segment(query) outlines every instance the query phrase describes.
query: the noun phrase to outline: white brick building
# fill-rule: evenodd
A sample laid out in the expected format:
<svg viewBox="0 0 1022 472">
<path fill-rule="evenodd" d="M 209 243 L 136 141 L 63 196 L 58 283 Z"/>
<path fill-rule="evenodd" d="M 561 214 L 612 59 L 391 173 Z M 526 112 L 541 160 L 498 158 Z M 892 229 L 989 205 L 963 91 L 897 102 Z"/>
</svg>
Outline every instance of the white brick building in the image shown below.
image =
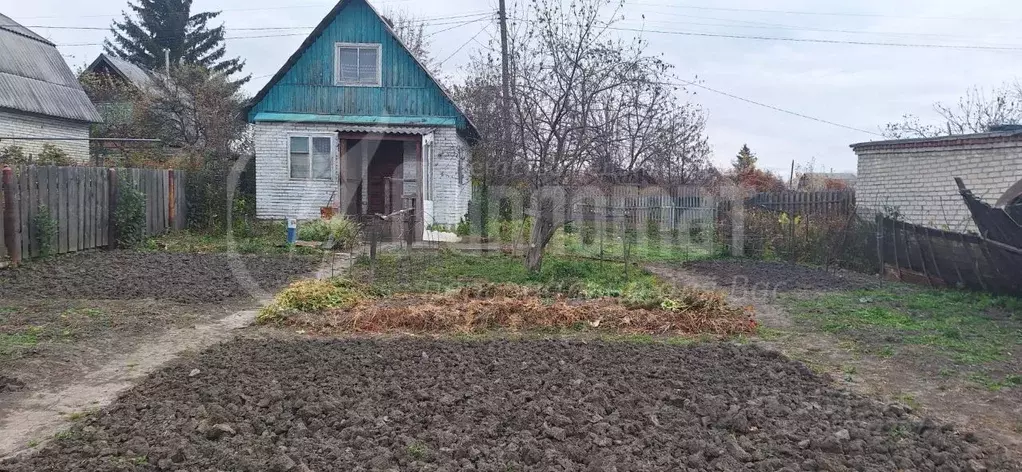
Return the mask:
<svg viewBox="0 0 1022 472">
<path fill-rule="evenodd" d="M 52 43 L 0 13 L 0 148 L 17 145 L 26 154 L 37 155 L 47 143 L 63 150 L 73 159 L 84 162 L 89 158 L 89 125 L 101 121 L 99 113 L 87 97 L 77 79 Z"/>
<path fill-rule="evenodd" d="M 962 178 L 967 187 L 986 202 L 1009 202 L 1018 195 L 1006 195 L 1012 186 L 1022 181 L 1022 128 L 1003 127 L 999 130 L 986 133 L 919 139 L 911 139 L 858 143 L 851 146 L 858 156 L 858 179 L 856 183 L 856 195 L 858 207 L 898 212 L 904 221 L 933 228 L 957 231 L 975 231 L 975 226 L 954 181 L 955 176 Z"/>
<path fill-rule="evenodd" d="M 465 114 L 417 58 L 400 42 L 389 24 L 364 0 L 341 0 L 251 102 L 247 118 L 254 124 L 257 217 L 269 219 L 309 219 L 319 217 L 322 207 L 332 207 L 341 213 L 360 219 L 407 209 L 414 201 L 417 225 L 415 239 L 442 237 L 428 227 L 432 225 L 453 229 L 467 213 L 471 195 L 470 144 L 479 135 Z"/>
</svg>

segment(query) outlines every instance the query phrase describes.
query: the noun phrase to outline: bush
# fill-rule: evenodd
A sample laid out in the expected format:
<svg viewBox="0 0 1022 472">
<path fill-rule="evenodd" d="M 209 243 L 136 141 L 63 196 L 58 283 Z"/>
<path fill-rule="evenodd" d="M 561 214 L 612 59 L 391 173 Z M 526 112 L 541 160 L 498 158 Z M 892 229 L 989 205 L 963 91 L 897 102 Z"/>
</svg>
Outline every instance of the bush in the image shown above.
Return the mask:
<svg viewBox="0 0 1022 472">
<path fill-rule="evenodd" d="M 595 221 L 588 220 L 583 222 L 581 230 L 581 240 L 582 244 L 587 246 L 592 245 L 595 241 L 596 230 L 596 226 Z"/>
<path fill-rule="evenodd" d="M 134 248 L 140 245 L 144 240 L 144 234 L 146 222 L 145 201 L 145 195 L 137 189 L 131 180 L 122 176 L 119 181 L 118 186 L 119 197 L 116 210 L 113 216 L 117 235 L 116 242 L 119 247 L 126 248 Z"/>
<path fill-rule="evenodd" d="M 455 232 L 458 236 L 465 237 L 470 235 L 472 231 L 471 225 L 467 215 L 460 220 L 455 229 Z"/>
<path fill-rule="evenodd" d="M 33 159 L 33 163 L 39 165 L 68 166 L 73 165 L 74 161 L 70 157 L 65 151 L 51 144 L 44 144 L 42 147 L 42 151 Z"/>
<path fill-rule="evenodd" d="M 658 222 L 652 218 L 648 218 L 646 226 L 646 239 L 649 244 L 653 246 L 657 246 L 661 241 L 660 226 Z"/>
<path fill-rule="evenodd" d="M 328 220 L 319 219 L 301 223 L 298 229 L 298 239 L 305 241 L 318 241 L 322 242 L 333 241 L 336 249 L 352 249 L 358 244 L 360 236 L 360 228 L 355 221 L 345 216 L 336 216 Z"/>
<path fill-rule="evenodd" d="M 40 256 L 45 257 L 54 254 L 57 241 L 58 223 L 52 216 L 50 209 L 46 206 L 40 206 L 37 213 L 33 219 L 32 223 L 36 230 L 37 240 Z"/>
</svg>

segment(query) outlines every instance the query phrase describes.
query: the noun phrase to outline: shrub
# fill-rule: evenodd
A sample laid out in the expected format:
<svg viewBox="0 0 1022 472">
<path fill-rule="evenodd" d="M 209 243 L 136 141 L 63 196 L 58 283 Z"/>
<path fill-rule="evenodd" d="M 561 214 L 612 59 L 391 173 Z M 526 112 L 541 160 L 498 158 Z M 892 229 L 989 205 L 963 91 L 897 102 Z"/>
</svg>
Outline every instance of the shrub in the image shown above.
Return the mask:
<svg viewBox="0 0 1022 472">
<path fill-rule="evenodd" d="M 581 232 L 581 241 L 583 245 L 592 245 L 595 241 L 596 230 L 596 226 L 595 221 L 584 221 L 582 225 Z"/>
<path fill-rule="evenodd" d="M 652 218 L 648 218 L 646 226 L 646 239 L 649 244 L 654 246 L 658 245 L 661 241 L 660 226 L 658 222 Z"/>
<path fill-rule="evenodd" d="M 37 213 L 34 217 L 32 223 L 36 230 L 37 240 L 40 256 L 45 257 L 53 254 L 57 241 L 58 223 L 53 217 L 50 210 L 47 206 L 40 206 Z"/>
<path fill-rule="evenodd" d="M 697 244 L 701 244 L 705 242 L 705 238 L 704 229 L 701 222 L 693 222 L 691 227 L 689 229 L 689 235 L 690 241 Z"/>
<path fill-rule="evenodd" d="M 116 210 L 113 216 L 117 235 L 116 242 L 119 247 L 126 248 L 133 248 L 139 246 L 144 240 L 144 234 L 146 222 L 145 203 L 145 195 L 137 189 L 131 180 L 122 176 L 119 181 L 118 186 L 119 197 Z"/>
<path fill-rule="evenodd" d="M 318 241 L 325 242 L 333 240 L 335 249 L 349 249 L 354 247 L 358 244 L 360 236 L 360 228 L 355 221 L 345 216 L 336 216 L 328 220 L 321 219 L 313 220 L 299 224 L 298 233 L 299 240 L 310 241 Z"/>
<path fill-rule="evenodd" d="M 0 149 L 0 164 L 7 164 L 12 165 L 25 164 L 29 164 L 29 158 L 21 147 L 16 145 L 8 145 Z"/>
<path fill-rule="evenodd" d="M 51 144 L 44 144 L 40 153 L 33 159 L 33 163 L 39 165 L 68 166 L 75 163 L 65 151 Z"/>
<path fill-rule="evenodd" d="M 458 236 L 465 237 L 470 235 L 472 231 L 471 225 L 467 215 L 460 220 L 455 229 L 455 232 Z"/>
</svg>

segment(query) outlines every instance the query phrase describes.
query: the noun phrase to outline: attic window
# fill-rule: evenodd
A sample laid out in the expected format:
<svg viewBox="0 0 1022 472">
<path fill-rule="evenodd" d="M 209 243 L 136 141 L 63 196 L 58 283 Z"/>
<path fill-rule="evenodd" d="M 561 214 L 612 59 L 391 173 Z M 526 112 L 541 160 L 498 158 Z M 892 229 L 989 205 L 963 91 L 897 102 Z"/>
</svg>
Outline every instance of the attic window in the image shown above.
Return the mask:
<svg viewBox="0 0 1022 472">
<path fill-rule="evenodd" d="M 379 44 L 345 43 L 337 43 L 335 57 L 335 85 L 342 86 L 381 86 L 381 45 Z"/>
</svg>

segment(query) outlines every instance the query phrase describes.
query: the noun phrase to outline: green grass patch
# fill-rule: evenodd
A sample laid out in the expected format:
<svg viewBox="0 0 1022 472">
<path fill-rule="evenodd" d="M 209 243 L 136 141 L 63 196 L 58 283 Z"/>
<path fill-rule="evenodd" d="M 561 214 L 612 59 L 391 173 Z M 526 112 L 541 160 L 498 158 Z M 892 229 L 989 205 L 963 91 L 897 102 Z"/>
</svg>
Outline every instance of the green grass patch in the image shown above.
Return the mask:
<svg viewBox="0 0 1022 472">
<path fill-rule="evenodd" d="M 562 229 L 555 234 L 548 246 L 548 251 L 555 254 L 622 261 L 627 257 L 630 262 L 681 262 L 708 259 L 713 256 L 713 243 L 709 239 L 698 242 L 691 241 L 687 234 L 683 236 L 683 240 L 675 241 L 667 235 L 662 239 L 650 239 L 644 236 L 638 236 L 629 241 L 618 235 L 611 234 L 601 238 L 597 233 L 590 242 L 584 241 L 578 229 L 568 234 Z"/>
<path fill-rule="evenodd" d="M 875 348 L 875 353 L 886 358 L 895 355 L 899 345 L 919 346 L 931 349 L 957 364 L 973 366 L 1006 360 L 1022 341 L 1019 330 L 1022 325 L 1022 300 L 1010 297 L 998 297 L 987 294 L 950 290 L 929 290 L 910 287 L 892 286 L 883 289 L 821 294 L 807 298 L 789 296 L 781 299 L 796 318 L 810 322 L 815 327 L 837 335 L 850 337 L 861 343 Z"/>
<path fill-rule="evenodd" d="M 236 231 L 233 235 L 187 231 L 180 231 L 149 239 L 141 246 L 140 250 L 192 253 L 214 253 L 235 252 L 243 254 L 288 254 L 292 253 L 312 255 L 321 254 L 320 249 L 297 246 L 287 246 L 286 241 L 286 228 L 283 222 L 257 222 L 257 223 L 243 231 Z"/>
<path fill-rule="evenodd" d="M 546 255 L 539 274 L 527 272 L 522 259 L 500 254 L 474 254 L 451 251 L 438 252 L 381 253 L 373 269 L 367 257 L 358 260 L 353 270 L 353 279 L 368 281 L 373 271 L 372 286 L 383 293 L 434 293 L 486 283 L 511 284 L 543 288 L 552 293 L 567 293 L 585 298 L 610 297 L 632 298 L 638 300 L 657 298 L 664 292 L 665 285 L 648 272 L 636 267 L 627 267 L 621 263 L 574 258 L 566 256 Z"/>
<path fill-rule="evenodd" d="M 34 329 L 27 332 L 17 333 L 0 333 L 0 358 L 15 357 L 19 355 L 23 350 L 36 346 L 39 342 L 39 338 L 38 334 Z"/>
</svg>

